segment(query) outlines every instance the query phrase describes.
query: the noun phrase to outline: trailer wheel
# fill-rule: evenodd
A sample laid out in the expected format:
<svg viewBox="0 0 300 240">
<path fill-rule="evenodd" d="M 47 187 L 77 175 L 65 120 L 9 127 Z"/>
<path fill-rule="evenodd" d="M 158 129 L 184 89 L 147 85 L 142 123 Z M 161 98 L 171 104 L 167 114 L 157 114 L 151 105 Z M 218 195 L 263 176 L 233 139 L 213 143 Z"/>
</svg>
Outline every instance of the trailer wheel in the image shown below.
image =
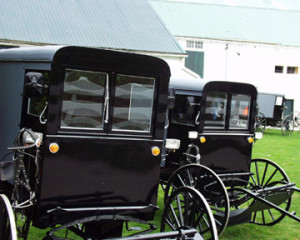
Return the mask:
<svg viewBox="0 0 300 240">
<path fill-rule="evenodd" d="M 9 200 L 8 199 L 5 194 L 0 194 L 0 239 L 3 240 L 17 240 L 17 234 L 15 221 L 13 212 L 12 207 Z"/>
<path fill-rule="evenodd" d="M 294 130 L 294 124 L 293 117 L 290 115 L 286 115 L 288 116 L 285 116 L 282 122 L 281 127 L 281 131 L 283 136 L 287 136 L 292 135 L 292 134 Z"/>
<path fill-rule="evenodd" d="M 213 216 L 213 215 L 207 202 L 202 194 L 194 188 L 190 187 L 180 187 L 175 190 L 172 193 L 165 203 L 165 207 L 163 212 L 161 226 L 161 231 L 170 230 L 174 231 L 182 229 L 197 229 L 202 238 L 205 239 L 218 240 L 218 235 L 217 230 Z"/>
<path fill-rule="evenodd" d="M 294 128 L 299 128 L 300 126 L 300 112 L 294 111 L 296 112 L 292 113 L 293 120 L 294 126 Z"/>
<path fill-rule="evenodd" d="M 167 200 L 175 189 L 181 186 L 188 186 L 192 187 L 196 189 L 204 196 L 210 207 L 213 213 L 217 228 L 218 235 L 221 235 L 227 226 L 230 213 L 230 205 L 228 196 L 227 191 L 221 179 L 217 175 L 214 171 L 205 166 L 196 164 L 188 164 L 176 170 L 171 176 L 168 181 L 165 191 L 164 200 L 167 201 Z"/>
<path fill-rule="evenodd" d="M 251 170 L 252 174 L 249 182 L 250 190 L 254 192 L 263 189 L 267 187 L 272 187 L 281 186 L 290 182 L 290 181 L 287 175 L 281 167 L 272 161 L 267 159 L 253 159 L 251 163 Z M 253 213 L 252 216 L 251 222 L 260 225 L 273 225 L 281 221 L 285 216 L 285 215 L 274 209 L 266 207 L 265 209 L 261 209 Z M 288 212 L 291 204 L 291 193 L 287 192 L 282 192 L 281 196 L 276 198 L 272 199 L 272 196 L 266 196 L 266 200 L 267 199 Z"/>
<path fill-rule="evenodd" d="M 264 114 L 260 112 L 259 111 L 255 118 L 255 132 L 260 132 L 264 133 L 264 132 L 266 128 L 266 119 Z"/>
</svg>

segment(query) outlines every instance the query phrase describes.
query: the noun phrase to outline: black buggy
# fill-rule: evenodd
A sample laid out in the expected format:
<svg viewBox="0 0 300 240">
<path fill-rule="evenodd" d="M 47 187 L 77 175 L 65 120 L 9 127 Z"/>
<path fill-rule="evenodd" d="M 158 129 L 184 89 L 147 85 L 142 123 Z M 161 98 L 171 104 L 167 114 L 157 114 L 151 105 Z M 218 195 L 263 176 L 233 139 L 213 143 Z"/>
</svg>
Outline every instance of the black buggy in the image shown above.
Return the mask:
<svg viewBox="0 0 300 240">
<path fill-rule="evenodd" d="M 0 68 L 1 94 L 0 109 L 1 113 L 0 178 L 0 239 L 4 240 L 21 238 L 26 239 L 31 225 L 41 229 L 49 228 L 44 239 L 68 239 L 57 236 L 57 232 L 66 229 L 85 239 L 120 238 L 124 229 L 135 230 L 127 224 L 133 222 L 148 226 L 145 230 L 139 231 L 139 235 L 126 238 L 133 239 L 180 238 L 217 239 L 215 223 L 207 202 L 197 189 L 189 187 L 179 187 L 168 198 L 163 214 L 161 229 L 168 228 L 169 232 L 144 234 L 157 228 L 148 221 L 153 219 L 157 206 L 157 197 L 160 172 L 161 156 L 164 149 L 164 130 L 170 73 L 169 68 L 165 62 L 154 57 L 80 47 L 52 47 L 23 48 L 0 51 Z M 177 218 L 178 226 L 170 228 L 169 218 Z"/>
<path fill-rule="evenodd" d="M 223 232 L 227 225 L 231 225 L 249 222 L 261 225 L 274 225 L 287 216 L 299 221 L 300 219 L 293 213 L 288 212 L 291 204 L 291 198 L 294 191 L 300 191 L 290 180 L 282 168 L 270 160 L 266 159 L 251 159 L 252 147 L 255 140 L 255 121 L 257 101 L 257 91 L 255 87 L 249 84 L 231 82 L 213 81 L 208 83 L 177 80 L 170 83 L 175 101 L 175 107 L 168 112 L 168 119 L 166 125 L 165 134 L 168 139 L 173 139 L 173 148 L 166 151 L 161 172 L 161 184 L 164 189 L 166 202 L 171 193 L 180 186 L 191 186 L 200 191 L 208 202 L 214 215 L 219 235 Z M 257 133 L 257 138 L 262 138 L 262 133 Z M 176 227 L 176 221 L 172 222 Z"/>
<path fill-rule="evenodd" d="M 255 119 L 255 131 L 260 132 L 265 132 L 266 126 L 279 127 L 281 128 L 281 132 L 283 136 L 287 136 L 292 134 L 295 128 L 298 128 L 300 125 L 300 113 L 296 111 L 293 111 L 293 107 L 288 105 L 284 94 L 264 93 L 258 93 L 257 98 L 258 112 Z"/>
</svg>

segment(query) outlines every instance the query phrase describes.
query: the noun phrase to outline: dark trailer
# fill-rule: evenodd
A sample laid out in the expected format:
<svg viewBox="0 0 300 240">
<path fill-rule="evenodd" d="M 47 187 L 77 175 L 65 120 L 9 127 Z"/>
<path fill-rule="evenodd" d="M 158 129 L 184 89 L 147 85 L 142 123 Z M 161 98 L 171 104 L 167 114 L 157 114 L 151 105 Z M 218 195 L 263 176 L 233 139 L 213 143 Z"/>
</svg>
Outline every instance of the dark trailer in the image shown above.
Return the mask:
<svg viewBox="0 0 300 240">
<path fill-rule="evenodd" d="M 293 105 L 293 100 L 286 99 L 284 94 L 272 93 L 265 93 L 259 92 L 257 96 L 258 114 L 257 112 L 255 127 L 255 131 L 264 132 L 266 128 L 266 126 L 279 127 L 281 128 L 282 135 L 286 136 L 287 135 L 291 135 L 296 127 L 298 127 L 299 123 L 299 112 L 294 112 Z"/>
<path fill-rule="evenodd" d="M 289 212 L 293 191 L 300 191 L 290 180 L 282 168 L 270 160 L 266 159 L 252 159 L 252 150 L 255 138 L 262 137 L 262 133 L 255 133 L 255 123 L 257 100 L 257 90 L 252 84 L 222 81 L 214 81 L 208 82 L 179 80 L 175 81 L 171 80 L 170 85 L 174 94 L 175 102 L 174 108 L 169 111 L 165 134 L 168 139 L 172 139 L 172 149 L 168 149 L 169 144 L 166 145 L 166 152 L 161 173 L 161 183 L 165 192 L 165 200 L 178 186 L 191 186 L 203 194 L 210 206 L 214 215 L 219 235 L 223 232 L 227 225 L 231 225 L 249 222 L 261 225 L 274 225 L 287 216 L 300 222 L 300 218 Z M 176 226 L 176 222 L 172 223 Z"/>
<path fill-rule="evenodd" d="M 161 152 L 163 148 L 165 115 L 168 96 L 168 88 L 170 73 L 168 65 L 160 59 L 148 56 L 80 47 L 61 47 L 55 46 L 4 50 L 0 52 L 1 101 L 0 105 L 2 138 L 0 148 L 1 163 L 0 200 L 0 239 L 14 238 L 17 229 L 19 237 L 26 239 L 30 224 L 39 228 L 51 227 L 46 239 L 55 239 L 55 232 L 61 229 L 68 229 L 85 239 L 94 238 L 118 237 L 122 236 L 123 223 L 136 222 L 148 225 L 149 231 L 156 227 L 146 222 L 153 219 L 155 214 L 161 159 Z M 198 209 L 204 210 L 213 226 L 209 229 L 214 239 L 216 235 L 211 213 L 201 194 L 191 189 L 184 188 L 176 193 L 191 198 L 203 207 Z M 171 232 L 163 235 L 146 236 L 149 238 L 192 237 L 196 232 L 190 221 L 186 231 Z M 191 204 L 185 204 L 186 211 L 190 211 Z"/>
</svg>

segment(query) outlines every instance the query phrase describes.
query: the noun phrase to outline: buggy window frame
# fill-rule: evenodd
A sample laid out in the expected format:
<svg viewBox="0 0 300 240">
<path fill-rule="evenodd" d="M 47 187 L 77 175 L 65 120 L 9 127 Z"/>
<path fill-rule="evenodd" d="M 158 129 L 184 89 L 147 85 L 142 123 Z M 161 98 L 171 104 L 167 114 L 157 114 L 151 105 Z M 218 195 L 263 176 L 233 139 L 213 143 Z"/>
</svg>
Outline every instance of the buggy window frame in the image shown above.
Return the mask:
<svg viewBox="0 0 300 240">
<path fill-rule="evenodd" d="M 228 92 L 218 91 L 208 91 L 205 95 L 205 97 L 204 101 L 205 105 L 201 107 L 201 122 L 200 126 L 201 132 L 217 131 L 228 132 L 247 132 L 251 131 L 251 127 L 252 121 L 251 117 L 253 105 L 253 97 L 251 93 Z M 227 98 L 226 102 L 226 106 L 224 106 L 225 112 L 225 117 L 224 126 L 206 126 L 206 121 L 205 116 L 206 108 L 207 96 L 211 93 L 213 93 L 226 94 Z M 247 122 L 246 127 L 235 127 L 230 124 L 232 113 L 231 109 L 232 107 L 232 96 L 235 95 L 243 95 L 249 97 L 249 102 L 247 117 Z"/>
<path fill-rule="evenodd" d="M 103 69 L 82 67 L 63 65 L 60 69 L 60 77 L 55 80 L 56 84 L 61 86 L 64 82 L 64 78 L 65 72 L 68 69 L 99 72 L 107 74 L 108 78 L 106 86 L 107 91 L 105 91 L 105 97 L 108 97 L 103 101 L 107 101 L 107 106 L 103 108 L 102 114 L 103 118 L 103 128 L 96 128 L 62 127 L 60 120 L 62 116 L 62 104 L 63 100 L 62 96 L 63 94 L 64 88 L 55 86 L 56 90 L 59 95 L 58 100 L 57 111 L 52 107 L 51 112 L 59 112 L 55 114 L 59 120 L 59 123 L 52 123 L 52 130 L 56 129 L 56 134 L 74 134 L 90 136 L 107 136 L 108 133 L 110 137 L 111 136 L 128 136 L 146 138 L 152 137 L 155 133 L 155 124 L 157 124 L 155 120 L 157 116 L 158 92 L 158 87 L 160 83 L 160 76 L 154 74 L 152 75 L 147 74 L 133 73 L 129 74 L 125 72 L 113 72 L 109 70 Z M 118 75 L 131 76 L 139 78 L 143 78 L 152 79 L 154 83 L 152 87 L 153 87 L 153 92 L 151 106 L 151 115 L 150 119 L 149 128 L 145 131 L 135 130 L 131 130 L 113 129 L 113 116 L 115 100 L 116 88 L 116 79 Z"/>
</svg>

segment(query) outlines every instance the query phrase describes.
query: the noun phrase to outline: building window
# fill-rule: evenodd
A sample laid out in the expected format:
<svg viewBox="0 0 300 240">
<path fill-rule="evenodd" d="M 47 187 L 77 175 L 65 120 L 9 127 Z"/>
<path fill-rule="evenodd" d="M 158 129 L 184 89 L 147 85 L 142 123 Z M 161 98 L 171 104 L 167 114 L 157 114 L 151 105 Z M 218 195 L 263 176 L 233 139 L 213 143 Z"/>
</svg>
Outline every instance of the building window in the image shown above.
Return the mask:
<svg viewBox="0 0 300 240">
<path fill-rule="evenodd" d="M 193 48 L 202 49 L 203 47 L 203 42 L 201 41 L 193 41 L 187 40 L 186 43 L 186 47 L 189 48 Z"/>
<path fill-rule="evenodd" d="M 197 48 L 202 49 L 203 47 L 203 42 L 199 41 L 196 41 L 195 44 L 195 48 Z"/>
<path fill-rule="evenodd" d="M 287 69 L 287 74 L 298 74 L 298 67 L 290 66 L 288 66 Z"/>
<path fill-rule="evenodd" d="M 283 68 L 285 67 L 281 66 L 275 66 L 275 73 L 283 73 Z"/>
<path fill-rule="evenodd" d="M 194 41 L 190 41 L 188 39 L 186 43 L 187 45 L 186 44 L 187 48 L 194 48 L 195 44 L 195 42 Z"/>
</svg>

